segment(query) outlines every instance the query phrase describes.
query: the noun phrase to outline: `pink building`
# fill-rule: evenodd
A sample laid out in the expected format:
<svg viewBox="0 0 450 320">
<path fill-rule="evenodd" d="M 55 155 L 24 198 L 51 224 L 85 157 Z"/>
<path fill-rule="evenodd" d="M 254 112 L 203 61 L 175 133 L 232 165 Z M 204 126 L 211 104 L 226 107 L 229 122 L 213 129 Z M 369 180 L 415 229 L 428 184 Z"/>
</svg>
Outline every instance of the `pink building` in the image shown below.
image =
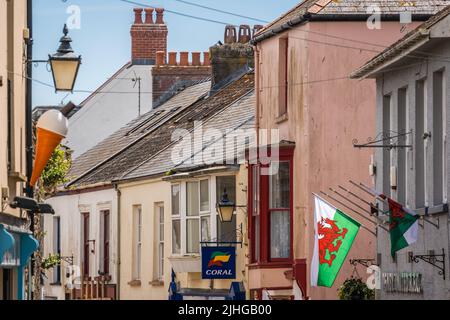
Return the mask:
<svg viewBox="0 0 450 320">
<path fill-rule="evenodd" d="M 339 286 L 352 275 L 353 267 L 346 261 L 332 289 L 310 287 L 309 272 L 314 243 L 313 206 L 313 194 L 347 183 L 350 179 L 374 185 L 367 171 L 374 151 L 354 149 L 352 140 L 356 138 L 363 140 L 376 134 L 376 89 L 374 80 L 357 81 L 348 79 L 351 72 L 439 10 L 445 7 L 446 1 L 415 1 L 415 7 L 407 3 L 396 8 L 392 8 L 392 1 L 316 0 L 306 0 L 258 32 L 252 41 L 256 48 L 257 128 L 262 129 L 279 129 L 281 142 L 278 174 L 273 176 L 261 175 L 261 169 L 276 163 L 261 163 L 250 168 L 249 209 L 249 229 L 251 254 L 249 268 L 249 285 L 252 299 L 272 298 L 319 299 L 336 299 Z M 349 254 L 348 259 L 375 259 L 376 237 L 362 228 Z M 367 223 L 352 212 L 334 202 L 338 207 L 375 231 L 375 226 Z M 358 266 L 358 274 L 366 277 L 366 270 Z M 271 144 L 260 137 L 258 145 Z"/>
</svg>

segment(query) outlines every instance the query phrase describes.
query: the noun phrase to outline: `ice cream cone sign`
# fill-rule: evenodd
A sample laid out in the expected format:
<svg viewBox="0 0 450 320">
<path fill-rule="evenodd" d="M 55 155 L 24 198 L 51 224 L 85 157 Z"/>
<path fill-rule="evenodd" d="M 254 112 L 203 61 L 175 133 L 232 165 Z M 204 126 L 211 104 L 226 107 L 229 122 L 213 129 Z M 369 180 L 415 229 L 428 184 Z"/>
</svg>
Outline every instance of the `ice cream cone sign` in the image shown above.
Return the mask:
<svg viewBox="0 0 450 320">
<path fill-rule="evenodd" d="M 56 148 L 66 136 L 68 131 L 68 120 L 62 113 L 56 110 L 50 110 L 43 114 L 39 119 L 36 126 L 36 135 L 37 137 L 35 153 L 35 160 L 30 184 L 33 188 L 41 175 L 52 154 Z"/>
</svg>

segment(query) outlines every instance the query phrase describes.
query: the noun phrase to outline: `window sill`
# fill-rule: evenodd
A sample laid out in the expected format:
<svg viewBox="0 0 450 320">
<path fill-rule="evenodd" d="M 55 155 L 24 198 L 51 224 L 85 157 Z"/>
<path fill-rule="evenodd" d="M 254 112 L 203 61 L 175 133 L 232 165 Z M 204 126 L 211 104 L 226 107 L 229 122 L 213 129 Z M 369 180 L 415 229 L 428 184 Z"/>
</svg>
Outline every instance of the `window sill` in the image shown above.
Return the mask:
<svg viewBox="0 0 450 320">
<path fill-rule="evenodd" d="M 281 269 L 292 268 L 293 266 L 293 261 L 283 261 L 277 262 L 279 261 L 276 261 L 272 262 L 267 262 L 261 263 L 263 262 L 253 263 L 249 264 L 248 267 L 250 270 L 259 269 Z"/>
<path fill-rule="evenodd" d="M 150 285 L 154 287 L 164 287 L 164 281 L 159 280 L 156 280 L 149 282 L 149 286 Z"/>
<path fill-rule="evenodd" d="M 128 281 L 128 285 L 132 287 L 139 287 L 143 284 L 141 284 L 141 280 L 133 280 L 129 282 Z"/>
<path fill-rule="evenodd" d="M 275 120 L 276 124 L 279 124 L 284 122 L 288 120 L 289 118 L 287 113 L 286 113 L 282 115 L 277 117 Z"/>
<path fill-rule="evenodd" d="M 54 287 L 58 286 L 62 286 L 61 282 L 58 282 L 54 283 L 50 283 L 50 286 L 54 286 Z"/>
<path fill-rule="evenodd" d="M 448 204 L 444 204 L 440 205 L 434 206 L 428 208 L 428 214 L 431 215 L 446 213 L 450 212 L 449 211 L 448 208 Z M 420 215 L 425 215 L 426 213 L 426 209 L 424 208 L 419 208 L 413 211 Z"/>
</svg>

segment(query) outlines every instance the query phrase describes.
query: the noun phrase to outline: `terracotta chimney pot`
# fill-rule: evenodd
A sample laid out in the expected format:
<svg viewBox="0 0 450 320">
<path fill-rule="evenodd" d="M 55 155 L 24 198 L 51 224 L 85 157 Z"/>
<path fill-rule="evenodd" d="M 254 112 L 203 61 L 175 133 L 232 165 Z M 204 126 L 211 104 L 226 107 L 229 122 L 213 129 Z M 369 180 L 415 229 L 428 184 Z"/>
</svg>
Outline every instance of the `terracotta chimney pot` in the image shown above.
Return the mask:
<svg viewBox="0 0 450 320">
<path fill-rule="evenodd" d="M 177 52 L 169 52 L 169 59 L 168 64 L 171 66 L 176 66 L 177 64 Z"/>
<path fill-rule="evenodd" d="M 180 66 L 189 66 L 189 52 L 180 52 Z"/>
<path fill-rule="evenodd" d="M 145 13 L 145 24 L 151 24 L 155 23 L 153 21 L 153 13 L 154 9 L 152 8 L 146 8 L 144 9 Z"/>
<path fill-rule="evenodd" d="M 141 24 L 143 23 L 142 19 L 142 15 L 143 9 L 141 8 L 135 8 L 134 10 L 135 16 L 135 20 L 134 24 Z"/>
</svg>

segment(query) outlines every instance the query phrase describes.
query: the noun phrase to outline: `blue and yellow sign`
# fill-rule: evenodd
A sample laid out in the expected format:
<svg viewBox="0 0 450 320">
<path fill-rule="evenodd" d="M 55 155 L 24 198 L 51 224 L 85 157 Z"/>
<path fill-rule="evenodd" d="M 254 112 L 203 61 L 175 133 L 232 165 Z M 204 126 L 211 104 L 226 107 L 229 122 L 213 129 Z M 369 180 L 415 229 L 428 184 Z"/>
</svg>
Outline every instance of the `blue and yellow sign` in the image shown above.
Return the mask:
<svg viewBox="0 0 450 320">
<path fill-rule="evenodd" d="M 202 247 L 202 279 L 236 279 L 236 247 Z"/>
</svg>

